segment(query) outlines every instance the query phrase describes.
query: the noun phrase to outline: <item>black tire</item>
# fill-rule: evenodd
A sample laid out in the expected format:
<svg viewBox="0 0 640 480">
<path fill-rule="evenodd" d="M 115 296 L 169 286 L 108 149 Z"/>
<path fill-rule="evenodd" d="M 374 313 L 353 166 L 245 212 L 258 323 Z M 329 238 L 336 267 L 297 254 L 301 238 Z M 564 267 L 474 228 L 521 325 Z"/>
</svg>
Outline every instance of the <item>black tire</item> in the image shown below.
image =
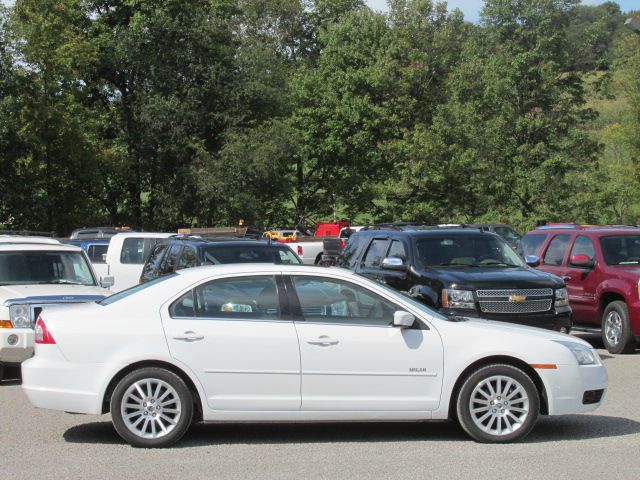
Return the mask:
<svg viewBox="0 0 640 480">
<path fill-rule="evenodd" d="M 613 301 L 607 305 L 602 314 L 602 339 L 605 347 L 611 354 L 623 354 L 632 353 L 636 347 L 636 342 L 631 330 L 627 306 L 624 301 Z"/>
<path fill-rule="evenodd" d="M 475 440 L 482 443 L 506 443 L 520 440 L 530 433 L 536 422 L 540 409 L 540 402 L 539 393 L 532 379 L 523 371 L 511 365 L 505 364 L 492 364 L 480 368 L 470 373 L 464 381 L 456 400 L 456 408 L 457 418 L 462 428 Z M 484 398 L 477 390 L 485 391 L 481 385 L 487 385 L 483 382 L 491 383 L 491 387 L 496 393 L 502 388 L 507 396 L 503 397 L 504 393 L 486 396 L 486 407 L 481 403 L 474 402 L 475 407 L 484 411 L 471 413 L 472 405 L 471 399 Z M 493 382 L 499 377 L 500 381 L 500 386 Z M 517 391 L 516 384 L 522 388 Z M 474 419 L 474 414 L 480 418 Z M 499 434 L 503 429 L 507 431 Z M 494 434 L 490 430 L 497 430 Z M 481 418 L 486 415 L 486 420 Z M 476 422 L 480 422 L 481 428 Z"/>
<path fill-rule="evenodd" d="M 4 366 L 0 364 L 0 380 L 1 382 L 4 378 Z"/>
<path fill-rule="evenodd" d="M 162 448 L 170 446 L 181 439 L 192 423 L 194 400 L 192 395 L 185 383 L 179 376 L 165 369 L 156 367 L 147 367 L 131 372 L 119 381 L 111 397 L 110 408 L 114 428 L 123 439 L 134 447 L 151 448 Z M 141 418 L 146 432 L 151 429 L 157 430 L 159 423 L 168 426 L 169 431 L 154 438 L 147 438 L 140 434 L 136 434 L 128 425 L 123 415 L 122 408 L 127 408 L 135 413 L 137 409 L 122 407 L 125 394 L 131 399 L 127 392 L 138 382 L 144 382 L 148 381 L 153 382 L 143 391 L 152 390 L 159 384 L 171 386 L 173 392 L 168 388 L 159 391 L 157 404 L 153 393 L 145 399 L 140 393 L 140 417 L 132 417 L 136 421 Z M 176 402 L 169 402 L 168 406 L 174 405 L 172 409 L 180 412 L 167 414 L 177 419 L 174 424 L 168 423 L 172 418 L 164 419 L 168 416 L 163 410 L 162 414 L 157 406 L 164 405 L 159 399 L 167 392 L 169 392 L 169 400 L 177 396 Z M 156 409 L 158 420 L 149 416 L 156 417 L 156 412 L 152 413 L 146 409 Z M 142 411 L 146 412 L 142 417 Z M 151 423 L 147 426 L 147 421 Z"/>
</svg>

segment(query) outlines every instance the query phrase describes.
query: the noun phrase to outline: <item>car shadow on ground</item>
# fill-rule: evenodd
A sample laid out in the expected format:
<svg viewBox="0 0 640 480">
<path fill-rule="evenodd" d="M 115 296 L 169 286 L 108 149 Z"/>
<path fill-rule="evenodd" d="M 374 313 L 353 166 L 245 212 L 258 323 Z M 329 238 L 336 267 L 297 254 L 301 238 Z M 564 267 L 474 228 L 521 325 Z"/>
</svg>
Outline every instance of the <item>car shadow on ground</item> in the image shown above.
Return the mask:
<svg viewBox="0 0 640 480">
<path fill-rule="evenodd" d="M 176 447 L 185 448 L 212 445 L 237 444 L 279 444 L 300 443 L 375 442 L 436 441 L 472 441 L 456 422 L 410 423 L 336 423 L 312 424 L 194 424 Z M 570 441 L 621 436 L 640 433 L 640 422 L 624 418 L 592 415 L 567 415 L 559 417 L 541 417 L 531 434 L 525 439 L 523 443 L 540 443 L 556 441 Z M 85 423 L 69 428 L 63 435 L 65 441 L 72 443 L 99 444 L 124 444 L 109 421 Z"/>
</svg>

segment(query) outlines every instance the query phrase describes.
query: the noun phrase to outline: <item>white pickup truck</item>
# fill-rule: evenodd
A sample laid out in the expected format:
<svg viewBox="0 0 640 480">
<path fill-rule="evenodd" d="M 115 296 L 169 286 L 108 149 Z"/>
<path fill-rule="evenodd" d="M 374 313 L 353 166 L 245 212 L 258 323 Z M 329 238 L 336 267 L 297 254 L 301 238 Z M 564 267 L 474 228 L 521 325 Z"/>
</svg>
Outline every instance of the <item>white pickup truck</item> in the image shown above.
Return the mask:
<svg viewBox="0 0 640 480">
<path fill-rule="evenodd" d="M 364 226 L 352 226 L 350 227 L 345 227 L 340 229 L 339 237 L 317 237 L 313 236 L 305 237 L 298 237 L 298 241 L 292 242 L 284 242 L 292 251 L 298 255 L 304 264 L 308 264 L 315 265 L 320 264 L 324 250 L 324 238 L 342 238 L 346 242 L 349 235 L 348 230 L 355 232 L 361 230 Z"/>
<path fill-rule="evenodd" d="M 62 244 L 52 238 L 0 235 L 0 381 L 3 377 L 5 366 L 16 366 L 34 354 L 34 323 L 42 310 L 65 304 L 79 303 L 100 300 L 112 293 L 100 286 L 86 254 L 80 247 Z"/>
<path fill-rule="evenodd" d="M 152 250 L 158 242 L 177 234 L 175 233 L 141 232 L 118 233 L 111 238 L 105 258 L 105 263 L 97 263 L 93 266 L 100 277 L 102 284 L 109 287 L 113 294 L 138 284 L 144 263 Z"/>
</svg>

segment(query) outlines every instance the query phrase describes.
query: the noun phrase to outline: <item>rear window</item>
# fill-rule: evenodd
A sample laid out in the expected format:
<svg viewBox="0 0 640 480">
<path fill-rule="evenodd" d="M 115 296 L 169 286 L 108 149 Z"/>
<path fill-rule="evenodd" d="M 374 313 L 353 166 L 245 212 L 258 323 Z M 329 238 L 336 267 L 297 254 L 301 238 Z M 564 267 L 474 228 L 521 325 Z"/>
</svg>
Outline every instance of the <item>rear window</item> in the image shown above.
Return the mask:
<svg viewBox="0 0 640 480">
<path fill-rule="evenodd" d="M 214 246 L 203 248 L 203 264 L 212 264 L 251 263 L 301 264 L 297 256 L 287 247 L 270 247 L 266 245 L 253 246 L 248 245 L 244 246 Z"/>
<path fill-rule="evenodd" d="M 523 256 L 528 255 L 533 255 L 540 256 L 540 250 L 543 244 L 547 237 L 547 234 L 526 234 L 520 241 L 518 245 L 518 253 Z"/>
</svg>

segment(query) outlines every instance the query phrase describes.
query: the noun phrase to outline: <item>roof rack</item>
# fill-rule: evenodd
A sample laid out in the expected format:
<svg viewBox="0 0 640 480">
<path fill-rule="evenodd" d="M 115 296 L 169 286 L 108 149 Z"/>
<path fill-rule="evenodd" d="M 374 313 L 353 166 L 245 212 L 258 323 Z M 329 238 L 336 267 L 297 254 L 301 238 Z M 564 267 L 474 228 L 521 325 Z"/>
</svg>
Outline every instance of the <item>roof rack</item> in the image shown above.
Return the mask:
<svg viewBox="0 0 640 480">
<path fill-rule="evenodd" d="M 435 223 L 413 222 L 395 222 L 393 223 L 383 223 L 365 226 L 362 230 L 397 230 L 401 231 L 412 230 L 427 230 L 450 229 L 477 229 L 479 228 L 467 224 L 459 223 Z"/>
<path fill-rule="evenodd" d="M 566 229 L 587 230 L 610 229 L 636 229 L 640 227 L 637 225 L 612 224 L 596 225 L 587 224 L 563 223 L 557 223 L 555 224 L 551 224 L 543 225 L 536 227 L 536 230 Z"/>
<path fill-rule="evenodd" d="M 234 241 L 248 241 L 261 240 L 265 242 L 268 240 L 250 235 L 234 235 L 230 234 L 210 235 L 197 235 L 179 234 L 168 237 L 168 239 L 173 239 L 189 241 L 200 242 Z"/>
</svg>

